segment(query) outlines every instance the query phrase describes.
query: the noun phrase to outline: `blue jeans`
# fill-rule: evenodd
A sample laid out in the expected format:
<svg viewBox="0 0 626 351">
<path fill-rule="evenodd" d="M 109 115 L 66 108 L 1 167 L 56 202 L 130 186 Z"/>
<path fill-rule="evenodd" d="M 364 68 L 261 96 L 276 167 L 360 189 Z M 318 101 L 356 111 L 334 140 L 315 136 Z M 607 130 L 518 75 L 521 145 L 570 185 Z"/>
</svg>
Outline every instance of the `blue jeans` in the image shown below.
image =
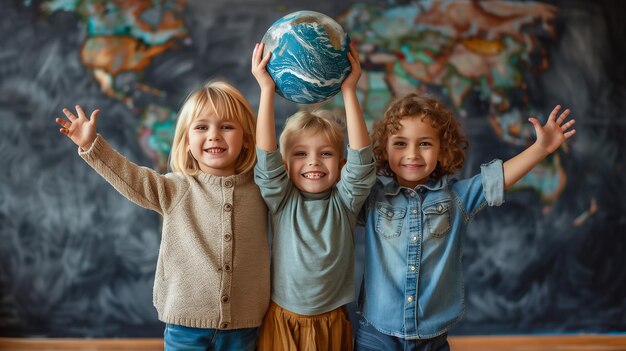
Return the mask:
<svg viewBox="0 0 626 351">
<path fill-rule="evenodd" d="M 365 319 L 361 317 L 359 321 L 359 328 L 356 335 L 355 351 L 379 351 L 384 350 L 413 351 L 450 351 L 449 345 L 447 341 L 447 333 L 430 339 L 406 339 L 385 334 L 377 330 Z"/>
<path fill-rule="evenodd" d="M 194 328 L 171 324 L 166 324 L 164 334 L 164 341 L 165 351 L 206 351 L 210 350 L 221 351 L 240 351 L 238 350 L 253 351 L 256 349 L 259 332 L 259 328 L 251 328 L 227 330 L 200 328 Z"/>
</svg>

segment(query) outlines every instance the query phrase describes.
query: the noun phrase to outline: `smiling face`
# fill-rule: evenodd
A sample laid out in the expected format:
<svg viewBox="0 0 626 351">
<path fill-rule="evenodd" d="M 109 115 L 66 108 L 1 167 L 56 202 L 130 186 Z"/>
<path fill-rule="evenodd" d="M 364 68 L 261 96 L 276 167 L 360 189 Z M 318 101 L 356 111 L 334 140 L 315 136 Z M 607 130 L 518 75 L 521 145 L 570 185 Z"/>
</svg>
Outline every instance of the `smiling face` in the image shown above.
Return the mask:
<svg viewBox="0 0 626 351">
<path fill-rule="evenodd" d="M 188 149 L 191 153 L 202 171 L 206 173 L 218 176 L 227 176 L 236 174 L 236 166 L 237 160 L 243 147 L 243 138 L 244 132 L 240 123 L 235 120 L 227 120 L 218 118 L 212 111 L 208 113 L 203 113 L 191 123 L 188 133 Z"/>
<path fill-rule="evenodd" d="M 299 190 L 310 193 L 320 193 L 329 189 L 336 183 L 339 178 L 341 168 L 342 154 L 332 142 L 321 132 L 304 131 L 290 137 L 290 139 L 283 155 L 286 165 L 289 177 L 293 183 Z"/>
<path fill-rule="evenodd" d="M 438 130 L 432 127 L 429 120 L 420 116 L 410 116 L 403 118 L 400 122 L 400 127 L 397 133 L 389 136 L 386 147 L 386 154 L 389 166 L 395 175 L 399 184 L 406 187 L 413 188 L 419 184 L 423 184 L 429 181 L 431 174 L 436 168 L 440 150 L 440 139 Z"/>
</svg>

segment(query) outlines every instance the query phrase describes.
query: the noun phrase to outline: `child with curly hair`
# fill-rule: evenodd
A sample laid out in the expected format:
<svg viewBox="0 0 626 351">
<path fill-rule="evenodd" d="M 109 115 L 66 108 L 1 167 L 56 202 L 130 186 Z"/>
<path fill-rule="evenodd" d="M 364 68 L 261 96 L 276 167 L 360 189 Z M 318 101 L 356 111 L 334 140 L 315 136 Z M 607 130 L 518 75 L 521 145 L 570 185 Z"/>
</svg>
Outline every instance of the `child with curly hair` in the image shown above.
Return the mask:
<svg viewBox="0 0 626 351">
<path fill-rule="evenodd" d="M 464 289 L 462 275 L 462 242 L 469 222 L 484 206 L 498 206 L 504 202 L 504 191 L 512 186 L 541 161 L 574 134 L 575 130 L 567 131 L 574 123 L 574 119 L 564 122 L 571 110 L 566 110 L 557 117 L 561 106 L 556 106 L 543 127 L 535 117 L 529 119 L 536 131 L 537 140 L 520 154 L 505 162 L 495 160 L 481 166 L 481 173 L 469 179 L 458 180 L 451 175 L 462 168 L 468 143 L 451 111 L 436 99 L 418 94 L 411 94 L 393 101 L 386 111 L 383 119 L 375 124 L 372 133 L 373 152 L 377 160 L 377 173 L 391 180 L 386 182 L 379 178 L 361 212 L 361 219 L 365 225 L 365 262 L 363 283 L 359 303 L 361 318 L 355 346 L 355 350 L 449 350 L 447 335 L 449 328 L 461 318 L 464 307 Z"/>
</svg>

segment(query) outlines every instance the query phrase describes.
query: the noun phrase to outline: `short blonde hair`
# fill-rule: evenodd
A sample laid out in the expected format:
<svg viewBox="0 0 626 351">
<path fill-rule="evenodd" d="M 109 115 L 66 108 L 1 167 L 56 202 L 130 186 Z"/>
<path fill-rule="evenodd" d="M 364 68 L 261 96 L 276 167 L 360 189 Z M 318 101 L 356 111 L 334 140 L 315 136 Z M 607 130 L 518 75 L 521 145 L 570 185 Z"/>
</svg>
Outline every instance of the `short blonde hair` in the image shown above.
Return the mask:
<svg viewBox="0 0 626 351">
<path fill-rule="evenodd" d="M 396 177 L 389 165 L 386 149 L 389 137 L 399 131 L 401 120 L 407 118 L 418 118 L 429 121 L 432 127 L 438 130 L 441 144 L 438 162 L 436 168 L 430 176 L 431 179 L 438 179 L 446 175 L 455 173 L 463 167 L 465 157 L 464 153 L 469 144 L 467 139 L 462 132 L 459 122 L 455 118 L 451 110 L 440 101 L 430 96 L 413 93 L 398 98 L 391 102 L 384 114 L 383 119 L 376 122 L 373 127 L 371 134 L 373 152 L 376 160 L 377 174 L 385 176 Z"/>
<path fill-rule="evenodd" d="M 187 97 L 179 113 L 169 162 L 171 169 L 176 172 L 180 172 L 189 175 L 197 175 L 200 171 L 199 165 L 187 147 L 189 143 L 188 132 L 192 122 L 203 113 L 212 112 L 221 119 L 237 121 L 243 127 L 243 146 L 235 165 L 235 173 L 240 174 L 252 170 L 256 161 L 255 142 L 255 122 L 252 110 L 248 102 L 241 92 L 228 83 L 221 81 L 210 81 L 201 88 L 194 91 Z"/>
<path fill-rule="evenodd" d="M 313 111 L 299 111 L 287 119 L 279 140 L 280 147 L 280 151 L 284 158 L 293 138 L 304 132 L 313 132 L 314 134 L 321 133 L 335 146 L 341 157 L 343 157 L 344 141 L 344 123 L 328 110 L 315 110 Z"/>
</svg>

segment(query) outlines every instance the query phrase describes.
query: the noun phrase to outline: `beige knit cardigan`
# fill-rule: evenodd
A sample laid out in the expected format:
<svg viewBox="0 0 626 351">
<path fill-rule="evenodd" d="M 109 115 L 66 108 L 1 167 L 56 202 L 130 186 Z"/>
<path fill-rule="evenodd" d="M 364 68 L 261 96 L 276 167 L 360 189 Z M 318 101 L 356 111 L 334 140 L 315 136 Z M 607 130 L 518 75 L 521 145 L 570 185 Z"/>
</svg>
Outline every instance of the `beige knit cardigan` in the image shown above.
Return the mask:
<svg viewBox="0 0 626 351">
<path fill-rule="evenodd" d="M 193 176 L 176 173 L 160 174 L 149 168 L 137 166 L 115 151 L 99 134 L 89 150 L 79 150 L 79 155 L 117 190 L 128 199 L 142 207 L 156 211 L 163 217 L 161 241 L 154 282 L 153 301 L 161 321 L 190 327 L 205 328 L 234 329 L 256 327 L 260 325 L 269 302 L 270 284 L 267 210 L 258 188 L 254 183 L 252 172 L 223 177 L 203 173 Z"/>
</svg>

